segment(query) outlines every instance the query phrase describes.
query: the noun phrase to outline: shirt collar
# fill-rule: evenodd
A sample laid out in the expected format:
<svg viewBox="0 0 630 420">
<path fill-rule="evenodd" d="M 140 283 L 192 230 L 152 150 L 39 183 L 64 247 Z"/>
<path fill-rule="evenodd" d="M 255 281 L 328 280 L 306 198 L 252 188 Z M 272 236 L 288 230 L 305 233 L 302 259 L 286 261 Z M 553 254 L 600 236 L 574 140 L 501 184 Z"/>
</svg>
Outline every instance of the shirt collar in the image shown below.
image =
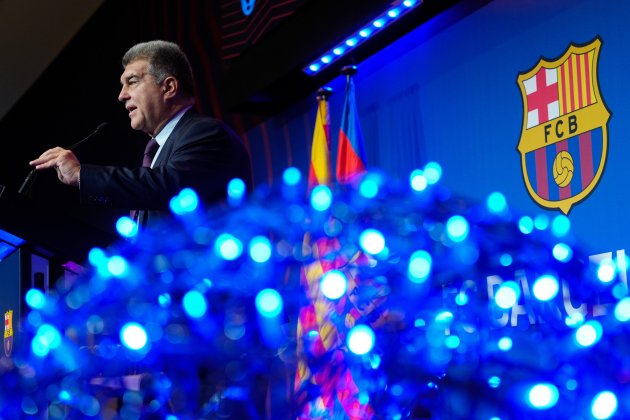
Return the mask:
<svg viewBox="0 0 630 420">
<path fill-rule="evenodd" d="M 185 112 L 192 108 L 192 104 L 179 111 L 163 128 L 155 137 L 156 140 L 160 147 L 163 146 L 166 141 L 179 121 L 181 119 Z"/>
</svg>

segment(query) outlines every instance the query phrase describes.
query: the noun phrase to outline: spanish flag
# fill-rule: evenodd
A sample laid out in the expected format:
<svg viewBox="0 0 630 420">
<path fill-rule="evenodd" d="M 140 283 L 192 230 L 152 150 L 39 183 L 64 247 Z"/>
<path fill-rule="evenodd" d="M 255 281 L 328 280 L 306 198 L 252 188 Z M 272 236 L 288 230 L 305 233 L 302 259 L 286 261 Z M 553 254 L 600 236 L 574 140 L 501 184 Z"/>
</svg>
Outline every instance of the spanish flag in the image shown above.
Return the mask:
<svg viewBox="0 0 630 420">
<path fill-rule="evenodd" d="M 330 186 L 332 178 L 332 174 L 330 156 L 330 126 L 328 97 L 332 91 L 328 88 L 323 88 L 318 91 L 317 101 L 318 99 L 318 108 L 313 138 L 311 153 L 311 158 L 308 181 L 308 191 L 318 185 L 326 185 Z"/>
</svg>

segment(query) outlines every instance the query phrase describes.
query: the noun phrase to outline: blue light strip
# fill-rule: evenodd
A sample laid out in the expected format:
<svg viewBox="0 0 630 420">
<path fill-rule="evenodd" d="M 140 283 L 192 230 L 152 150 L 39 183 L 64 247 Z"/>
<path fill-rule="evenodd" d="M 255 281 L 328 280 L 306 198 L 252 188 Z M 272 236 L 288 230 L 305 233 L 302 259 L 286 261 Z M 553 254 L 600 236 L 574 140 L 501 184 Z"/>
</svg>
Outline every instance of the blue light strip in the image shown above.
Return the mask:
<svg viewBox="0 0 630 420">
<path fill-rule="evenodd" d="M 422 0 L 406 0 L 390 8 L 378 16 L 362 26 L 343 41 L 303 69 L 306 74 L 313 76 L 317 74 L 330 65 L 348 54 L 357 47 L 386 27 L 390 25 L 422 3 Z"/>
</svg>

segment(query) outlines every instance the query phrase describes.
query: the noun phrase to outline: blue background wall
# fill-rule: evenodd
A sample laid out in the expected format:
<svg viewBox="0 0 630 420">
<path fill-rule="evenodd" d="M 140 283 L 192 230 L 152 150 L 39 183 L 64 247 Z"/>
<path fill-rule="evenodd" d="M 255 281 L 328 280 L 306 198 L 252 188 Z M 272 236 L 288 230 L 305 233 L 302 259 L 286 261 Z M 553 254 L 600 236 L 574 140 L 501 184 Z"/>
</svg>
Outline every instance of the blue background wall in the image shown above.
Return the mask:
<svg viewBox="0 0 630 420">
<path fill-rule="evenodd" d="M 571 43 L 588 43 L 598 36 L 602 39 L 598 72 L 601 95 L 612 115 L 609 124 L 609 151 L 606 166 L 600 182 L 590 196 L 573 207 L 569 215 L 575 235 L 592 254 L 626 249 L 630 224 L 625 212 L 626 184 L 630 177 L 627 161 L 630 151 L 627 139 L 630 118 L 628 73 L 630 44 L 630 3 L 622 0 L 556 0 L 550 1 L 494 0 L 464 17 L 458 16 L 455 8 L 405 36 L 376 55 L 358 65 L 359 72 L 355 77 L 357 105 L 365 142 L 369 166 L 381 168 L 392 176 L 406 178 L 411 171 L 432 160 L 442 164 L 443 183 L 457 194 L 481 201 L 494 191 L 503 192 L 513 210 L 533 216 L 544 213 L 551 217 L 561 213 L 539 207 L 528 194 L 521 172 L 520 156 L 516 149 L 521 132 L 523 113 L 521 94 L 516 82 L 518 74 L 529 70 L 543 57 L 553 59 L 560 57 Z M 295 166 L 307 173 L 316 107 L 315 92 L 312 99 L 306 100 L 255 128 L 246 135 L 253 155 L 257 183 L 275 183 L 285 167 Z M 334 167 L 345 79 L 340 76 L 329 84 L 335 93 L 330 99 L 332 158 Z"/>
</svg>

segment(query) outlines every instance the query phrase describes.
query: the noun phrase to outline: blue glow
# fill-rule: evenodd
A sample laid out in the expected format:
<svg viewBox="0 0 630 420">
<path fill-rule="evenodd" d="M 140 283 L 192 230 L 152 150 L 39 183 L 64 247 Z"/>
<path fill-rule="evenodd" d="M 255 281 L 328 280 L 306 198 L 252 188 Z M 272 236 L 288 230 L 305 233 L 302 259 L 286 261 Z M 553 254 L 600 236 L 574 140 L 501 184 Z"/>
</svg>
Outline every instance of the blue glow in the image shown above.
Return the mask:
<svg viewBox="0 0 630 420">
<path fill-rule="evenodd" d="M 108 259 L 103 249 L 96 247 L 89 250 L 88 256 L 88 260 L 92 266 L 96 267 L 104 265 L 107 263 Z"/>
<path fill-rule="evenodd" d="M 498 192 L 492 192 L 488 197 L 486 201 L 487 209 L 492 213 L 496 214 L 500 214 L 504 213 L 507 209 L 507 202 L 505 197 L 502 193 Z"/>
<path fill-rule="evenodd" d="M 319 185 L 314 187 L 311 193 L 311 205 L 315 210 L 320 211 L 324 211 L 331 207 L 332 201 L 332 193 L 329 187 L 323 185 Z"/>
<path fill-rule="evenodd" d="M 424 175 L 422 170 L 416 169 L 410 175 L 410 179 L 409 179 L 411 187 L 414 191 L 419 192 L 425 191 L 429 183 Z"/>
<path fill-rule="evenodd" d="M 468 235 L 469 231 L 469 225 L 467 220 L 463 217 L 459 215 L 450 217 L 446 224 L 446 228 L 448 237 L 454 242 L 461 242 L 465 240 Z"/>
<path fill-rule="evenodd" d="M 567 216 L 563 215 L 557 215 L 552 221 L 551 226 L 551 230 L 553 234 L 557 237 L 564 237 L 569 233 L 571 228 L 571 224 L 570 220 Z"/>
<path fill-rule="evenodd" d="M 552 248 L 552 253 L 555 259 L 561 262 L 567 262 L 571 260 L 573 255 L 573 250 L 569 245 L 562 243 L 558 243 Z"/>
<path fill-rule="evenodd" d="M 184 188 L 175 196 L 171 199 L 169 204 L 172 212 L 177 215 L 181 215 L 192 212 L 196 210 L 199 204 L 199 198 L 196 192 L 190 188 Z"/>
<path fill-rule="evenodd" d="M 371 31 L 370 29 L 364 29 L 360 31 L 359 30 L 359 35 L 364 38 L 370 37 Z"/>
<path fill-rule="evenodd" d="M 595 320 L 590 320 L 585 323 L 576 330 L 575 335 L 575 339 L 578 345 L 584 347 L 588 347 L 592 346 L 598 342 L 601 338 L 603 331 L 601 324 Z"/>
<path fill-rule="evenodd" d="M 288 167 L 283 173 L 283 183 L 289 186 L 295 186 L 299 184 L 302 178 L 302 175 L 299 169 L 295 167 Z"/>
<path fill-rule="evenodd" d="M 463 306 L 467 304 L 469 300 L 469 299 L 465 292 L 460 292 L 456 295 L 455 299 L 455 303 L 459 306 Z"/>
<path fill-rule="evenodd" d="M 578 312 L 575 312 L 565 318 L 565 324 L 570 327 L 575 327 L 582 324 L 585 320 L 584 315 Z"/>
<path fill-rule="evenodd" d="M 630 320 L 630 297 L 625 297 L 618 302 L 615 307 L 614 312 L 615 317 L 618 321 L 622 322 L 626 322 Z"/>
<path fill-rule="evenodd" d="M 72 397 L 70 393 L 66 390 L 61 390 L 58 395 L 58 398 L 63 401 L 67 402 L 71 401 Z"/>
<path fill-rule="evenodd" d="M 350 38 L 346 40 L 345 43 L 347 46 L 352 47 L 356 45 L 356 40 L 354 38 Z"/>
<path fill-rule="evenodd" d="M 379 28 L 383 27 L 383 26 L 385 22 L 383 19 L 378 19 L 374 21 L 373 24 L 374 27 Z"/>
<path fill-rule="evenodd" d="M 527 402 L 530 407 L 541 410 L 549 409 L 557 404 L 559 397 L 559 393 L 557 387 L 550 383 L 541 383 L 533 386 L 527 393 Z"/>
<path fill-rule="evenodd" d="M 25 300 L 28 306 L 34 309 L 43 309 L 46 304 L 46 298 L 43 292 L 38 289 L 29 289 L 25 295 Z"/>
<path fill-rule="evenodd" d="M 38 329 L 31 342 L 31 349 L 34 354 L 39 357 L 45 357 L 52 350 L 58 348 L 61 344 L 61 334 L 55 327 L 49 324 L 43 324 Z"/>
<path fill-rule="evenodd" d="M 166 308 L 170 307 L 172 300 L 172 299 L 169 293 L 162 293 L 158 298 L 158 302 L 161 307 Z"/>
<path fill-rule="evenodd" d="M 126 259 L 121 256 L 113 256 L 108 260 L 107 268 L 110 274 L 115 277 L 124 277 L 127 273 L 129 269 L 128 263 L 127 263 Z"/>
<path fill-rule="evenodd" d="M 408 274 L 411 281 L 415 283 L 422 283 L 427 280 L 428 276 L 430 275 L 432 264 L 432 259 L 431 255 L 427 252 L 423 250 L 419 250 L 414 252 L 411 256 L 409 261 Z"/>
<path fill-rule="evenodd" d="M 444 343 L 447 348 L 451 349 L 455 349 L 460 345 L 461 341 L 458 336 L 453 335 L 449 335 L 451 336 L 446 337 Z"/>
<path fill-rule="evenodd" d="M 120 339 L 122 344 L 129 349 L 135 351 L 143 349 L 147 345 L 148 341 L 148 337 L 145 328 L 141 325 L 137 323 L 133 322 L 128 323 L 124 324 L 120 331 Z"/>
<path fill-rule="evenodd" d="M 201 318 L 206 314 L 207 310 L 207 303 L 205 298 L 203 294 L 196 290 L 191 290 L 186 293 L 183 298 L 182 303 L 185 312 L 192 318 Z"/>
<path fill-rule="evenodd" d="M 229 261 L 233 261 L 241 256 L 243 249 L 241 241 L 237 238 L 228 233 L 224 233 L 217 238 L 215 242 L 215 252 L 222 258 Z"/>
<path fill-rule="evenodd" d="M 524 216 L 519 219 L 519 229 L 523 234 L 527 235 L 532 233 L 534 228 L 534 223 L 532 218 L 528 216 Z"/>
<path fill-rule="evenodd" d="M 592 416 L 596 419 L 607 419 L 612 417 L 616 412 L 618 408 L 618 401 L 616 396 L 613 392 L 607 391 L 602 391 L 595 396 L 592 402 L 591 407 L 591 412 Z"/>
<path fill-rule="evenodd" d="M 376 255 L 380 253 L 384 250 L 385 246 L 385 239 L 382 233 L 375 229 L 366 229 L 360 234 L 359 238 L 359 242 L 362 249 L 369 254 Z"/>
<path fill-rule="evenodd" d="M 597 271 L 597 276 L 599 280 L 603 283 L 608 283 L 612 281 L 615 277 L 616 273 L 616 266 L 611 259 L 603 259 L 599 264 Z"/>
<path fill-rule="evenodd" d="M 452 322 L 454 317 L 452 312 L 448 311 L 447 309 L 436 314 L 435 319 L 436 322 L 441 323 L 450 323 Z"/>
<path fill-rule="evenodd" d="M 373 198 L 377 196 L 379 191 L 379 186 L 377 182 L 373 179 L 369 177 L 365 177 L 360 184 L 359 189 L 360 194 L 364 197 L 369 199 Z"/>
<path fill-rule="evenodd" d="M 257 295 L 255 300 L 255 304 L 258 311 L 261 315 L 267 318 L 274 318 L 278 316 L 282 311 L 283 307 L 283 301 L 281 296 L 276 290 L 268 288 L 260 291 Z"/>
<path fill-rule="evenodd" d="M 348 332 L 347 341 L 347 346 L 351 352 L 357 355 L 363 355 L 369 353 L 373 349 L 375 342 L 375 335 L 372 329 L 366 325 L 356 325 Z"/>
<path fill-rule="evenodd" d="M 243 199 L 245 195 L 246 191 L 246 184 L 242 179 L 238 178 L 234 178 L 228 183 L 227 190 L 228 197 L 233 200 L 239 201 Z"/>
<path fill-rule="evenodd" d="M 565 386 L 567 390 L 572 391 L 576 390 L 578 385 L 577 381 L 574 379 L 570 379 L 566 381 Z"/>
<path fill-rule="evenodd" d="M 334 300 L 338 299 L 346 293 L 348 281 L 344 273 L 340 271 L 336 270 L 332 270 L 327 272 L 321 277 L 320 282 L 320 289 L 323 295 L 329 299 Z"/>
<path fill-rule="evenodd" d="M 442 169 L 440 165 L 436 162 L 428 162 L 425 166 L 423 172 L 428 184 L 432 185 L 437 183 L 440 179 L 442 175 Z"/>
<path fill-rule="evenodd" d="M 533 286 L 533 293 L 536 298 L 541 301 L 547 301 L 551 300 L 556 297 L 559 291 L 559 282 L 554 276 L 550 275 L 543 275 L 536 280 Z"/>
<path fill-rule="evenodd" d="M 499 387 L 501 383 L 501 379 L 497 376 L 493 376 L 488 379 L 488 385 L 492 388 L 497 388 Z"/>
<path fill-rule="evenodd" d="M 267 262 L 270 258 L 272 254 L 272 250 L 271 245 L 269 239 L 263 236 L 257 236 L 252 238 L 249 244 L 249 254 L 251 259 L 256 262 L 261 263 Z"/>
<path fill-rule="evenodd" d="M 399 11 L 396 9 L 392 9 L 387 12 L 388 17 L 395 18 L 399 16 Z"/>
<path fill-rule="evenodd" d="M 336 55 L 342 55 L 344 51 L 345 50 L 341 47 L 338 47 L 334 49 L 333 52 Z"/>
<path fill-rule="evenodd" d="M 414 0 L 405 0 L 403 3 L 404 6 L 407 7 L 412 7 L 417 2 Z"/>
<path fill-rule="evenodd" d="M 320 68 L 320 66 L 316 64 L 312 64 L 309 66 L 309 70 L 314 73 L 318 72 Z"/>
<path fill-rule="evenodd" d="M 507 267 L 511 265 L 513 261 L 513 259 L 511 255 L 509 254 L 502 254 L 499 260 L 501 265 L 505 267 Z"/>
<path fill-rule="evenodd" d="M 494 297 L 495 302 L 499 307 L 504 309 L 508 309 L 512 307 L 517 303 L 521 293 L 519 285 L 513 281 L 505 281 L 498 289 Z"/>
<path fill-rule="evenodd" d="M 134 237 L 138 232 L 138 228 L 136 222 L 131 219 L 130 217 L 126 216 L 122 216 L 117 220 L 116 225 L 116 229 L 119 234 L 123 237 L 127 238 Z"/>
<path fill-rule="evenodd" d="M 331 57 L 329 56 L 324 56 L 320 59 L 322 63 L 327 64 L 331 62 Z"/>
<path fill-rule="evenodd" d="M 511 338 L 507 337 L 502 337 L 502 338 L 498 340 L 497 344 L 498 348 L 502 351 L 509 351 L 513 346 L 513 342 Z"/>
<path fill-rule="evenodd" d="M 535 217 L 534 221 L 534 225 L 536 229 L 541 230 L 546 230 L 549 226 L 549 219 L 547 215 L 543 214 L 540 214 Z"/>
</svg>

